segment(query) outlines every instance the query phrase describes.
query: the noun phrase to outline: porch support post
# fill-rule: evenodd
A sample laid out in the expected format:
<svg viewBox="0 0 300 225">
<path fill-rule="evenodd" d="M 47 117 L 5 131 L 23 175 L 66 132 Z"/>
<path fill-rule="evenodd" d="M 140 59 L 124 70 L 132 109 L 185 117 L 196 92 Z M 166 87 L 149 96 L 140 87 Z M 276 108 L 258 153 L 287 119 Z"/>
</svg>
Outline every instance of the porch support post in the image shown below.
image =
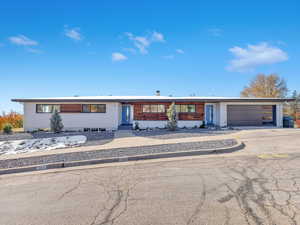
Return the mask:
<svg viewBox="0 0 300 225">
<path fill-rule="evenodd" d="M 277 119 L 276 123 L 276 126 L 279 127 L 283 127 L 283 103 L 279 103 L 277 104 L 276 105 L 276 121 Z"/>
<path fill-rule="evenodd" d="M 223 102 L 221 102 L 220 105 L 220 126 L 223 127 L 227 126 L 227 104 Z"/>
</svg>

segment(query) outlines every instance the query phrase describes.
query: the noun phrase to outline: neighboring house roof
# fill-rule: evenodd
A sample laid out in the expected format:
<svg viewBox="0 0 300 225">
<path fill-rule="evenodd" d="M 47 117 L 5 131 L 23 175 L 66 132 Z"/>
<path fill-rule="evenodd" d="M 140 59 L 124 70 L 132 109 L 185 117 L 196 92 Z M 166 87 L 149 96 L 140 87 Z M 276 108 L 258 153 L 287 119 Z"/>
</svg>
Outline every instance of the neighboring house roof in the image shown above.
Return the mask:
<svg viewBox="0 0 300 225">
<path fill-rule="evenodd" d="M 16 99 L 12 99 L 12 101 L 17 102 L 100 102 L 136 102 L 140 101 L 147 102 L 158 102 L 156 101 L 165 102 L 171 102 L 175 101 L 180 102 L 180 101 L 211 102 L 278 102 L 293 101 L 293 98 L 254 98 L 232 97 L 192 97 L 181 97 L 159 96 L 80 96 L 76 97 L 65 97 L 43 98 L 30 98 Z"/>
</svg>

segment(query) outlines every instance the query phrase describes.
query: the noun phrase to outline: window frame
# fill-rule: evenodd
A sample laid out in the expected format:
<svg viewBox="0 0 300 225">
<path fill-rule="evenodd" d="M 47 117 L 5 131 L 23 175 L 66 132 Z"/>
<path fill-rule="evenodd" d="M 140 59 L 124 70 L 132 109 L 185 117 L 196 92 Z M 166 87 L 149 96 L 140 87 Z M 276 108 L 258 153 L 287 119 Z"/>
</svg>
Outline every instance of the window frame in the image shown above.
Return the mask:
<svg viewBox="0 0 300 225">
<path fill-rule="evenodd" d="M 60 109 L 60 104 L 36 104 L 36 113 L 52 113 L 54 112 L 54 107 L 53 106 L 58 106 L 59 111 L 58 109 L 59 114 L 61 110 Z M 39 112 L 38 109 L 38 108 L 40 105 L 43 106 L 52 106 L 52 109 L 51 112 Z"/>
<path fill-rule="evenodd" d="M 106 104 L 82 104 L 82 111 L 81 109 L 82 113 L 106 113 L 107 112 L 106 108 Z M 93 105 L 98 105 L 96 106 L 100 105 L 104 106 L 104 112 L 92 112 L 91 107 Z M 88 105 L 89 111 L 87 112 L 83 110 L 83 107 L 86 105 Z"/>
<path fill-rule="evenodd" d="M 148 114 L 151 113 L 166 113 L 166 106 L 163 104 L 142 104 L 142 113 Z M 148 106 L 149 112 L 145 112 L 144 110 L 144 106 Z M 157 111 L 155 112 L 152 111 L 152 106 L 156 106 Z M 160 111 L 160 106 L 163 106 L 163 111 Z"/>
</svg>

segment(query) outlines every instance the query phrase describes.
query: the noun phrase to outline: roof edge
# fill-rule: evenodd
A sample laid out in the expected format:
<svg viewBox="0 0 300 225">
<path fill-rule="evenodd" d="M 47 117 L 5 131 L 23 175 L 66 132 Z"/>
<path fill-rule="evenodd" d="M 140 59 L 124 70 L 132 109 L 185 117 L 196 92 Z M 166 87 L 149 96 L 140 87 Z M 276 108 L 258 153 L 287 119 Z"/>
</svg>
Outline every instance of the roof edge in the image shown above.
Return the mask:
<svg viewBox="0 0 300 225">
<path fill-rule="evenodd" d="M 62 98 L 57 99 L 53 98 L 38 98 L 18 99 L 11 99 L 11 101 L 16 102 L 22 102 L 20 103 L 27 102 L 174 102 L 172 101 L 181 102 L 189 101 L 200 102 L 286 102 L 295 101 L 295 99 L 293 98 L 198 98 L 194 97 L 190 98 L 180 98 L 172 97 L 174 98 L 149 99 L 150 98 L 144 99 L 138 99 L 140 98 L 134 99 L 128 99 L 124 98 L 124 99 L 120 98 L 116 99 L 90 99 L 88 98 L 84 99 L 82 98 L 78 99 Z"/>
</svg>

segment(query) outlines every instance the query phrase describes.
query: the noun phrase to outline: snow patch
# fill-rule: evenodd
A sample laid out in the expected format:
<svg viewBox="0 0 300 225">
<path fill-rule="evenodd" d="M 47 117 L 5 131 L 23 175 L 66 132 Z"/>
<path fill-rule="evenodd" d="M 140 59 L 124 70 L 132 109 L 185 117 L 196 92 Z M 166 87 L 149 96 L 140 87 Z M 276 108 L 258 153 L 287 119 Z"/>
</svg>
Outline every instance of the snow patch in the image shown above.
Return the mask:
<svg viewBox="0 0 300 225">
<path fill-rule="evenodd" d="M 23 153 L 32 152 L 43 151 L 47 151 L 55 149 L 71 147 L 80 146 L 80 145 L 85 143 L 87 140 L 86 136 L 80 135 L 77 135 L 73 136 L 66 136 L 60 137 L 46 138 L 34 139 L 20 140 L 8 141 L 0 142 L 0 155 L 16 154 Z"/>
</svg>

